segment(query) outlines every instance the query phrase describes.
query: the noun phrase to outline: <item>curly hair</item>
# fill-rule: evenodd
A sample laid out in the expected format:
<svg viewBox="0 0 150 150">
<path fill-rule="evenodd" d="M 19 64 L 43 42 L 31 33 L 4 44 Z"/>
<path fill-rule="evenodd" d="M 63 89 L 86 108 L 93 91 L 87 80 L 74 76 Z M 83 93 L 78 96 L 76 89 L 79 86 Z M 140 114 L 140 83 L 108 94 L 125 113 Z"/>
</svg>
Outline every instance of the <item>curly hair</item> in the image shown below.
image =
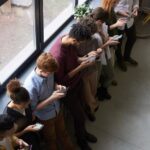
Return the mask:
<svg viewBox="0 0 150 150">
<path fill-rule="evenodd" d="M 22 87 L 20 82 L 18 81 L 20 80 L 14 79 L 12 80 L 10 80 L 6 87 L 7 88 L 7 92 L 10 97 L 14 102 L 14 103 L 19 104 L 23 102 L 27 102 L 31 99 L 30 98 L 28 91 L 23 87 Z"/>
<path fill-rule="evenodd" d="M 73 24 L 73 25 L 69 33 L 69 37 L 76 39 L 78 41 L 82 41 L 87 40 L 91 38 L 91 32 L 88 27 L 89 26 L 86 26 L 78 22 L 78 23 Z"/>
<path fill-rule="evenodd" d="M 58 68 L 58 64 L 56 60 L 50 53 L 44 52 L 37 58 L 36 63 L 37 67 L 43 71 L 46 72 L 56 72 Z"/>
<path fill-rule="evenodd" d="M 94 20 L 94 19 L 89 16 L 87 17 L 85 17 L 80 20 L 80 24 L 81 24 L 88 27 L 91 32 L 92 35 L 97 32 L 97 26 Z"/>
</svg>

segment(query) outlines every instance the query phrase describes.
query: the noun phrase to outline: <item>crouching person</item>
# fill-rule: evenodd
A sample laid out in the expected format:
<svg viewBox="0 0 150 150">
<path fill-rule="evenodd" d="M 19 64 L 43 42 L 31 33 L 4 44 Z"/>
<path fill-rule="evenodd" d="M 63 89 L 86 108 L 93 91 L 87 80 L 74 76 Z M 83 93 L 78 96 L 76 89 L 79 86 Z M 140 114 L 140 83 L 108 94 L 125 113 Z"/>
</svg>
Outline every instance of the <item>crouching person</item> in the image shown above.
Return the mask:
<svg viewBox="0 0 150 150">
<path fill-rule="evenodd" d="M 62 109 L 60 103 L 60 99 L 66 95 L 61 91 L 61 90 L 66 87 L 59 85 L 55 84 L 54 79 L 54 72 L 57 71 L 58 65 L 56 61 L 52 56 L 51 54 L 47 53 L 42 53 L 38 58 L 36 62 L 36 67 L 27 78 L 25 81 L 24 85 L 29 92 L 31 100 L 31 104 L 32 108 L 34 114 L 38 119 L 44 126 L 43 130 L 42 130 L 45 141 L 49 150 L 57 150 L 57 141 L 60 141 L 64 150 L 74 150 L 75 148 L 66 130 L 63 113 L 62 114 Z"/>
</svg>

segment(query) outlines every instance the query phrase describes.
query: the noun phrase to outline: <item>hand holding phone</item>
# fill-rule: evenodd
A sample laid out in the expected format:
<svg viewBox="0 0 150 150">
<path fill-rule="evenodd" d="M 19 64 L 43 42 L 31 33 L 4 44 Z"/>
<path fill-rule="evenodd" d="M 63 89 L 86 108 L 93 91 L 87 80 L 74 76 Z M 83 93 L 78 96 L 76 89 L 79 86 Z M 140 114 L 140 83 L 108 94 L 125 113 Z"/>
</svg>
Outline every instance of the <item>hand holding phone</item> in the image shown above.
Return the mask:
<svg viewBox="0 0 150 150">
<path fill-rule="evenodd" d="M 122 37 L 122 35 L 114 35 L 112 38 L 112 40 L 116 40 L 114 41 L 121 39 Z"/>
<path fill-rule="evenodd" d="M 91 56 L 86 59 L 90 62 L 94 62 L 96 60 L 96 56 Z"/>
<path fill-rule="evenodd" d="M 64 93 L 66 93 L 68 89 L 66 86 L 61 86 L 61 89 L 60 87 L 59 92 Z"/>
<path fill-rule="evenodd" d="M 44 126 L 44 125 L 40 123 L 36 123 L 34 126 L 34 129 L 37 130 L 41 130 Z"/>
</svg>

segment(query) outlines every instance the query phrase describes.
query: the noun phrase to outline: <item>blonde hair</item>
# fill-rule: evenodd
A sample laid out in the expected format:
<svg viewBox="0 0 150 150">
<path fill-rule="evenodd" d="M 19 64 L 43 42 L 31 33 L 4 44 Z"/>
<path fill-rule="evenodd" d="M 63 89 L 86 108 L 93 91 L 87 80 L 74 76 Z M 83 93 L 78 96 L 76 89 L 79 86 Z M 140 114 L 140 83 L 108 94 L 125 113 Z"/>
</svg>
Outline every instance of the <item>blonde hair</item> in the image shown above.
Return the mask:
<svg viewBox="0 0 150 150">
<path fill-rule="evenodd" d="M 58 64 L 54 57 L 49 53 L 43 52 L 37 59 L 36 64 L 38 68 L 45 72 L 56 72 L 58 68 Z"/>
<path fill-rule="evenodd" d="M 103 0 L 102 4 L 102 8 L 109 13 L 111 12 L 111 10 L 118 1 L 119 0 Z"/>
</svg>

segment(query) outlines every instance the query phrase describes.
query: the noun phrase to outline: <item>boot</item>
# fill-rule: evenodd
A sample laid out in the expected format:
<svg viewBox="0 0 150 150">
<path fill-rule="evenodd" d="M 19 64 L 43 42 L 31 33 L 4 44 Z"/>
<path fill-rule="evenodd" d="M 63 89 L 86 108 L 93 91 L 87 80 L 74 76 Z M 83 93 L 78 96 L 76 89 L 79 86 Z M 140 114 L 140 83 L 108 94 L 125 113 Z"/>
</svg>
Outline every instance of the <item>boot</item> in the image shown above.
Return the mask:
<svg viewBox="0 0 150 150">
<path fill-rule="evenodd" d="M 101 88 L 98 88 L 97 93 L 98 100 L 101 101 L 106 100 L 104 99 L 110 100 L 111 98 L 111 96 L 108 92 L 107 88 L 103 87 L 99 87 Z"/>
<path fill-rule="evenodd" d="M 95 115 L 92 113 L 90 107 L 87 105 L 86 104 L 84 108 L 85 112 L 85 113 L 88 118 L 91 122 L 94 122 L 96 119 Z"/>
<path fill-rule="evenodd" d="M 93 149 L 89 146 L 87 141 L 85 140 L 78 140 L 77 142 L 81 150 L 91 150 Z"/>
<path fill-rule="evenodd" d="M 88 142 L 95 143 L 97 142 L 97 138 L 93 135 L 89 133 L 86 131 L 85 134 L 86 139 Z"/>
</svg>

